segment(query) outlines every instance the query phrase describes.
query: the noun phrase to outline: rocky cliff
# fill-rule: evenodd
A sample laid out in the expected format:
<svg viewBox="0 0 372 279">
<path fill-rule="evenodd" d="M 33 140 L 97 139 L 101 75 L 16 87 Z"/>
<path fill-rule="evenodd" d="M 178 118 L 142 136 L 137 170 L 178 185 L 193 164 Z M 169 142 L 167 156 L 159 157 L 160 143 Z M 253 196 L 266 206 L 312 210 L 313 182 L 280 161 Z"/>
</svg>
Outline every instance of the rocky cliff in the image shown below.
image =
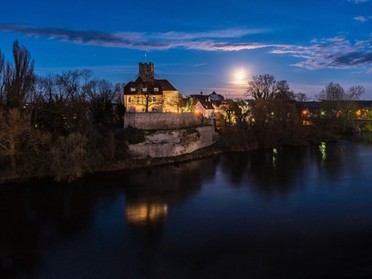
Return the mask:
<svg viewBox="0 0 372 279">
<path fill-rule="evenodd" d="M 147 131 L 145 137 L 145 141 L 138 144 L 129 145 L 129 153 L 135 158 L 141 159 L 150 157 L 154 158 L 165 157 L 172 157 L 187 154 L 202 148 L 210 146 L 217 141 L 218 135 L 214 130 L 214 126 L 200 126 L 200 127 L 169 130 Z"/>
</svg>

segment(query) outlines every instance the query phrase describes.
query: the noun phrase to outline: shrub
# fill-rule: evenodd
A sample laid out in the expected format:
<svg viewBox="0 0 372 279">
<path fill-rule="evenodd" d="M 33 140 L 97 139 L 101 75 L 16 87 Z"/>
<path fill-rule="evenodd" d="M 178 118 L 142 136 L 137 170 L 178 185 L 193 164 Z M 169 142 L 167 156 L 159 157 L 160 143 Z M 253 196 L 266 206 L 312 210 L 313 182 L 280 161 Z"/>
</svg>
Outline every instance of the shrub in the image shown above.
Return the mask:
<svg viewBox="0 0 372 279">
<path fill-rule="evenodd" d="M 86 137 L 77 132 L 69 135 L 65 137 L 59 137 L 56 143 L 51 147 L 50 152 L 50 165 L 51 173 L 56 181 L 60 181 L 64 180 L 70 182 L 78 178 L 83 176 L 87 172 L 91 171 L 90 159 L 90 155 L 88 151 L 88 141 Z"/>
</svg>

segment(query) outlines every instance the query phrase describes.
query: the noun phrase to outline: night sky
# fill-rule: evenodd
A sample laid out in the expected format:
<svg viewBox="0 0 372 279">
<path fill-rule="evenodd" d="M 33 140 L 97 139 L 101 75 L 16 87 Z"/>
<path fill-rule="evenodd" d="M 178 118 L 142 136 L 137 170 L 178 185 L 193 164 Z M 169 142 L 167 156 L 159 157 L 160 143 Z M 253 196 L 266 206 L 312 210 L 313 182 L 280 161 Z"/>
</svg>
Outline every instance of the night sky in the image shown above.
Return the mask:
<svg viewBox="0 0 372 279">
<path fill-rule="evenodd" d="M 231 0 L 227 1 L 211 0 L 136 1 L 54 0 L 28 0 L 2 1 L 0 13 L 0 49 L 10 61 L 12 43 L 16 39 L 29 50 L 35 62 L 36 72 L 41 75 L 79 69 L 91 69 L 95 77 L 125 83 L 135 79 L 138 69 L 138 62 L 154 62 L 157 76 L 168 80 L 184 95 L 215 91 L 228 97 L 241 97 L 245 93 L 248 81 L 255 74 L 272 74 L 279 80 L 285 79 L 296 92 L 305 92 L 312 100 L 328 82 L 338 82 L 346 89 L 353 85 L 362 85 L 368 90 L 362 99 L 372 99 L 372 0 L 318 0 L 308 1 L 278 0 L 256 1 Z"/>
</svg>

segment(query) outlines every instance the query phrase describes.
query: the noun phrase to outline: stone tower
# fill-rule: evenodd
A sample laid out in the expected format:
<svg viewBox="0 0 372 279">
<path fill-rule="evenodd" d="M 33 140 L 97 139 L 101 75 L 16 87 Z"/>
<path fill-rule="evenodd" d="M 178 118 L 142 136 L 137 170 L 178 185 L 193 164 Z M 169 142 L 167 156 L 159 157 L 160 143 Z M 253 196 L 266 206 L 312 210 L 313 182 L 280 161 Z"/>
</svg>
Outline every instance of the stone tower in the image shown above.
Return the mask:
<svg viewBox="0 0 372 279">
<path fill-rule="evenodd" d="M 154 65 L 151 61 L 150 63 L 139 63 L 139 76 L 143 81 L 148 82 L 154 81 L 155 76 L 154 71 Z"/>
</svg>

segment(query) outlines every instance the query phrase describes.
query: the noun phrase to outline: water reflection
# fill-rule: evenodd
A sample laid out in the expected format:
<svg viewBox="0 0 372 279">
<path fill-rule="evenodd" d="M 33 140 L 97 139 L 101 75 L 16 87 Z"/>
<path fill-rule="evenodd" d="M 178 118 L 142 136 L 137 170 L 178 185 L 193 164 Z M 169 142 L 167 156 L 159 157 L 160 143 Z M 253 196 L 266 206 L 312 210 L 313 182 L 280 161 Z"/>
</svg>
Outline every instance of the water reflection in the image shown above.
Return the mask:
<svg viewBox="0 0 372 279">
<path fill-rule="evenodd" d="M 44 258 L 38 256 L 40 250 L 46 249 L 50 245 L 54 245 L 56 240 L 60 243 L 64 239 L 77 234 L 89 224 L 92 219 L 93 215 L 94 200 L 92 191 L 86 191 L 86 185 L 64 185 L 67 187 L 61 187 L 49 181 L 38 181 L 38 184 L 21 186 L 13 186 L 0 192 L 0 220 L 1 224 L 0 237 L 0 253 L 2 278 L 15 278 L 22 277 L 28 274 L 27 278 L 31 277 L 44 263 Z M 73 189 L 70 187 L 77 186 Z"/>
<path fill-rule="evenodd" d="M 284 197 L 297 185 L 296 182 L 300 180 L 306 168 L 306 154 L 309 152 L 307 147 L 291 148 L 282 147 L 266 150 L 254 151 L 236 156 L 236 154 L 228 154 L 224 156 L 221 163 L 223 173 L 227 175 L 230 179 L 231 184 L 235 187 L 242 187 L 249 186 L 254 192 L 266 197 L 271 197 L 279 194 Z"/>
<path fill-rule="evenodd" d="M 142 170 L 136 170 L 127 177 L 124 188 L 125 196 L 125 204 L 124 208 L 125 224 L 128 225 L 131 241 L 141 248 L 145 243 L 146 245 L 138 251 L 138 257 L 147 258 L 148 250 L 147 246 L 153 248 L 158 246 L 162 238 L 168 214 L 171 214 L 171 206 L 180 205 L 199 192 L 205 180 L 214 179 L 216 167 L 216 163 L 212 160 L 201 160 L 178 165 L 171 165 Z"/>
<path fill-rule="evenodd" d="M 272 163 L 275 168 L 277 163 L 278 157 L 278 152 L 277 148 L 273 148 L 272 151 Z"/>
<path fill-rule="evenodd" d="M 319 145 L 319 149 L 321 156 L 321 157 L 324 162 L 327 158 L 327 144 L 325 142 L 321 142 Z"/>
<path fill-rule="evenodd" d="M 126 219 L 128 223 L 141 226 L 152 225 L 160 223 L 164 223 L 166 219 L 168 211 L 168 205 L 164 204 L 138 203 L 140 204 L 127 204 L 125 208 L 125 213 Z"/>
<path fill-rule="evenodd" d="M 318 244 L 314 251 L 322 251 L 323 243 L 319 239 L 323 230 L 329 234 L 325 236 L 328 244 L 341 227 L 352 230 L 354 225 L 366 235 L 371 233 L 372 194 L 369 187 L 372 152 L 371 148 L 349 142 L 341 142 L 316 146 L 293 148 L 278 148 L 247 153 L 230 154 L 187 163 L 140 170 L 95 175 L 73 184 L 58 184 L 45 181 L 0 190 L 0 278 L 198 278 L 213 277 L 198 272 L 207 270 L 208 264 L 217 270 L 221 266 L 227 266 L 234 270 L 243 270 L 248 258 L 253 270 L 269 261 L 272 266 L 280 268 L 278 262 L 290 265 L 289 259 L 297 259 L 297 250 L 301 247 L 305 251 L 313 251 L 310 243 Z M 314 259 L 317 253 L 309 254 L 301 259 Z M 363 247 L 359 242 L 349 245 Z M 352 192 L 353 187 L 359 187 L 357 192 Z M 288 256 L 282 260 L 281 252 Z M 271 249 L 277 249 L 274 254 L 270 254 Z M 308 266 L 305 260 L 301 266 Z M 339 244 L 337 239 L 331 243 Z"/>
<path fill-rule="evenodd" d="M 361 146 L 349 141 L 341 141 L 337 143 L 321 143 L 318 147 L 317 159 L 319 168 L 318 172 L 325 176 L 328 180 L 333 182 L 338 181 L 337 185 L 338 184 L 344 183 L 346 178 L 354 175 L 361 172 L 364 168 L 361 158 Z M 322 171 L 326 168 L 326 172 Z"/>
</svg>

